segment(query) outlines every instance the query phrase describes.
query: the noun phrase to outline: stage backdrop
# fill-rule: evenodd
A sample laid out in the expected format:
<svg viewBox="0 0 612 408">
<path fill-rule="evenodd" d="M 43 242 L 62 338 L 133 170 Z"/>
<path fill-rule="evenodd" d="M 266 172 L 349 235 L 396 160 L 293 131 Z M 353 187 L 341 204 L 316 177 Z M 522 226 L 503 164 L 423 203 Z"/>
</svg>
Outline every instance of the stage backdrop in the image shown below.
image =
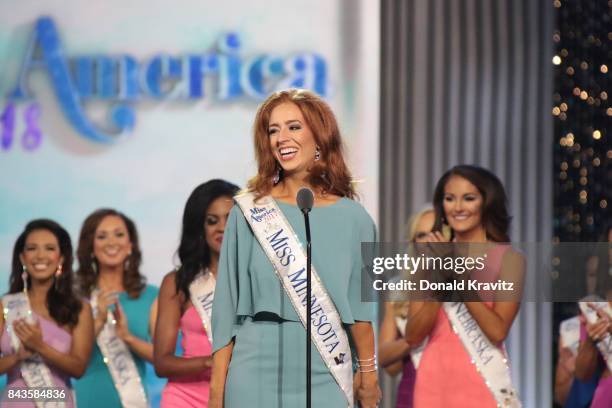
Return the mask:
<svg viewBox="0 0 612 408">
<path fill-rule="evenodd" d="M 68 229 L 75 245 L 83 218 L 99 207 L 114 207 L 134 219 L 139 229 L 144 262 L 142 269 L 151 284 L 159 284 L 163 275 L 174 267 L 183 205 L 194 187 L 211 178 L 224 178 L 242 186 L 255 173 L 251 129 L 256 107 L 272 91 L 292 86 L 311 89 L 323 95 L 336 112 L 347 144 L 353 175 L 361 180 L 362 201 L 374 217 L 377 213 L 379 74 L 379 7 L 376 1 L 322 0 L 268 0 L 264 2 L 229 0 L 188 0 L 175 4 L 160 0 L 110 0 L 102 2 L 21 0 L 0 2 L 0 262 L 0 292 L 6 292 L 14 240 L 29 220 L 42 217 L 54 218 Z"/>
<path fill-rule="evenodd" d="M 292 86 L 312 89 L 325 96 L 337 114 L 347 145 L 354 176 L 364 180 L 360 187 L 364 202 L 373 216 L 377 213 L 378 85 L 378 8 L 369 1 L 273 1 L 259 2 L 226 0 L 221 7 L 217 1 L 182 1 L 179 7 L 160 0 L 87 2 L 71 0 L 41 2 L 25 1 L 0 3 L 0 214 L 0 271 L 9 272 L 13 242 L 28 220 L 44 216 L 55 219 L 67 228 L 76 242 L 82 221 L 90 212 L 101 207 L 115 207 L 134 219 L 139 229 L 144 255 L 143 271 L 156 285 L 173 266 L 173 255 L 178 244 L 180 219 L 186 198 L 197 184 L 214 177 L 224 178 L 242 186 L 254 173 L 251 128 L 258 103 L 272 91 Z M 0 292 L 5 292 L 8 275 L 0 278 Z"/>
</svg>

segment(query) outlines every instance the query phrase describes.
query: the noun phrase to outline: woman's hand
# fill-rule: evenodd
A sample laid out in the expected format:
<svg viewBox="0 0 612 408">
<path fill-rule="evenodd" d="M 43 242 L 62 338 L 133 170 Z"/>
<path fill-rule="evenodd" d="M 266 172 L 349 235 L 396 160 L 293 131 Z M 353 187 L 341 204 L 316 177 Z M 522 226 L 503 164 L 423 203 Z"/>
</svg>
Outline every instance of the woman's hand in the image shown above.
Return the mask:
<svg viewBox="0 0 612 408">
<path fill-rule="evenodd" d="M 378 383 L 378 375 L 377 371 L 372 371 L 370 372 L 358 372 L 355 377 L 356 389 L 356 398 L 361 408 L 377 408 L 382 397 L 382 393 Z"/>
<path fill-rule="evenodd" d="M 610 326 L 610 322 L 605 320 L 600 319 L 596 322 L 592 324 L 586 322 L 586 330 L 589 338 L 594 342 L 601 340 L 605 335 L 605 334 L 609 332 Z"/>
<path fill-rule="evenodd" d="M 97 307 L 96 309 L 97 317 L 105 321 L 109 307 L 113 304 L 118 302 L 118 296 L 117 292 L 111 291 L 107 291 L 101 290 L 98 295 L 97 302 Z"/>
<path fill-rule="evenodd" d="M 127 316 L 118 300 L 115 303 L 115 310 L 113 314 L 115 319 L 115 331 L 118 337 L 127 344 L 131 341 L 133 337 L 129 330 L 128 321 Z"/>
<path fill-rule="evenodd" d="M 16 356 L 19 362 L 26 360 L 30 358 L 35 354 L 29 349 L 22 343 L 21 343 L 19 348 L 17 351 Z"/>
<path fill-rule="evenodd" d="M 38 320 L 37 320 L 32 324 L 27 323 L 24 319 L 18 319 L 13 323 L 13 327 L 17 336 L 21 340 L 22 345 L 33 351 L 39 351 L 44 344 L 42 336 L 42 332 Z"/>
</svg>

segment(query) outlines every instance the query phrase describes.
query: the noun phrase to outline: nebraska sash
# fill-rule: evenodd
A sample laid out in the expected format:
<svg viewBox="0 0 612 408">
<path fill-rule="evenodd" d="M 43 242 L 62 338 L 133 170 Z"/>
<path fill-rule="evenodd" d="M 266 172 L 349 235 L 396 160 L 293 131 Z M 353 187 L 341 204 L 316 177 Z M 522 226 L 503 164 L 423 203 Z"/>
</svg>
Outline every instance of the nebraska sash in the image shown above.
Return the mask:
<svg viewBox="0 0 612 408">
<path fill-rule="evenodd" d="M 608 315 L 612 316 L 612 309 L 607 301 L 589 302 L 579 301 L 579 306 L 588 323 L 592 324 L 596 322 L 599 318 L 596 311 L 589 306 L 590 303 L 595 307 L 608 313 Z M 597 347 L 606 362 L 608 369 L 612 370 L 612 336 L 610 333 L 606 333 L 601 339 L 596 342 Z"/>
<path fill-rule="evenodd" d="M 512 384 L 509 368 L 507 364 L 507 357 L 504 352 L 490 342 L 472 316 L 463 302 L 445 302 L 443 306 L 454 331 L 458 336 L 480 374 L 500 407 L 518 408 L 522 406 L 517 393 Z"/>
<path fill-rule="evenodd" d="M 111 311 L 107 311 L 107 321 L 98 335 L 96 340 L 112 378 L 124 408 L 147 408 L 148 404 L 145 393 L 138 370 L 127 345 L 116 335 L 115 326 L 115 320 Z M 97 289 L 93 291 L 91 299 L 91 306 L 95 317 L 97 313 L 97 302 L 99 291 Z"/>
<path fill-rule="evenodd" d="M 276 203 L 270 196 L 264 197 L 255 203 L 253 193 L 245 193 L 235 198 L 265 253 L 274 267 L 274 270 L 302 323 L 306 328 L 306 281 L 306 255 L 295 233 Z M 346 397 L 348 407 L 353 408 L 353 376 L 351 351 L 348 338 L 337 310 L 313 266 L 311 270 L 312 276 L 312 318 L 310 323 L 312 327 L 311 338 L 323 360 Z"/>
<path fill-rule="evenodd" d="M 213 340 L 212 335 L 211 315 L 216 281 L 214 275 L 207 269 L 196 276 L 192 283 L 189 285 L 190 298 L 201 319 L 209 341 L 212 345 Z"/>
<path fill-rule="evenodd" d="M 12 347 L 16 353 L 22 344 L 12 328 L 15 320 L 24 319 L 29 323 L 33 323 L 32 313 L 28 298 L 25 292 L 5 295 L 2 299 L 5 323 L 9 334 Z M 37 354 L 21 362 L 20 369 L 23 379 L 29 388 L 55 388 L 58 386 L 54 382 L 50 370 L 46 365 L 40 355 Z M 35 401 L 35 405 L 39 408 L 61 408 L 65 407 L 64 402 L 52 401 Z"/>
</svg>

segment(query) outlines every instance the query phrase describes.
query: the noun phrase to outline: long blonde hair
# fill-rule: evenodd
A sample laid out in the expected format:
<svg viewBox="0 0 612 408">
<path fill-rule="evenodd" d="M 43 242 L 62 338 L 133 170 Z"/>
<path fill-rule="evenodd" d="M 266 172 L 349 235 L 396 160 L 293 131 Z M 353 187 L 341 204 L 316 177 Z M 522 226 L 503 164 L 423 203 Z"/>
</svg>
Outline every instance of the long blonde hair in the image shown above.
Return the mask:
<svg viewBox="0 0 612 408">
<path fill-rule="evenodd" d="M 430 213 L 435 214 L 434 209 L 432 205 L 428 203 L 421 208 L 418 212 L 412 214 L 409 219 L 407 225 L 407 234 L 406 238 L 409 243 L 414 243 L 416 238 L 417 231 L 417 227 L 421 219 L 425 214 Z M 405 318 L 407 317 L 409 302 L 405 301 L 403 302 L 394 302 L 393 307 L 394 315 L 400 317 Z"/>
</svg>

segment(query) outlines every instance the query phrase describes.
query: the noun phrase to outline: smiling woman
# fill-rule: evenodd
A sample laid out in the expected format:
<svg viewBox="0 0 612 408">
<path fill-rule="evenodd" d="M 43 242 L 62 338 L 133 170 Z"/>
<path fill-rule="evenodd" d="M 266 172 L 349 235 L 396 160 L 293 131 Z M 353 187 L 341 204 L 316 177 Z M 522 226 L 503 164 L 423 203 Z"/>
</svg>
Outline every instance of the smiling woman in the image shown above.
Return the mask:
<svg viewBox="0 0 612 408">
<path fill-rule="evenodd" d="M 153 348 L 150 338 L 154 331 L 157 309 L 156 299 L 158 288 L 145 284 L 146 279 L 140 272 L 141 255 L 136 227 L 132 220 L 120 212 L 110 209 L 100 209 L 88 216 L 81 230 L 77 252 L 79 261 L 78 286 L 83 295 L 89 298 L 93 309 L 96 346 L 86 373 L 75 385 L 79 405 L 90 407 L 102 407 L 128 405 L 136 407 L 147 407 L 147 395 L 144 387 L 145 371 L 145 361 L 153 362 Z"/>
<path fill-rule="evenodd" d="M 44 386 L 63 391 L 67 407 L 73 407 L 70 377 L 80 378 L 85 371 L 93 344 L 91 308 L 78 300 L 72 289 L 72 247 L 69 235 L 61 226 L 50 220 L 36 220 L 29 223 L 16 241 L 13 254 L 13 264 L 10 282 L 10 293 L 2 298 L 1 306 L 5 313 L 0 315 L 1 344 L 0 373 L 8 373 L 7 389 L 19 389 Z M 34 402 L 2 399 L 2 406 L 36 407 Z M 28 359 L 37 353 L 43 359 Z"/>
<path fill-rule="evenodd" d="M 444 226 L 451 229 L 451 240 L 458 243 L 472 244 L 485 250 L 486 259 L 480 280 L 491 284 L 487 287 L 497 289 L 477 303 L 464 296 L 471 292 L 450 286 L 459 302 L 441 302 L 436 301 L 411 302 L 405 336 L 407 342 L 414 347 L 428 337 L 419 365 L 414 390 L 414 408 L 444 406 L 450 408 L 466 408 L 474 406 L 474 401 L 478 401 L 478 407 L 520 406 L 518 396 L 512 386 L 503 343 L 519 310 L 519 301 L 500 301 L 504 296 L 504 281 L 513 281 L 516 275 L 522 276 L 525 260 L 507 244 L 510 218 L 508 214 L 505 190 L 498 178 L 486 169 L 468 165 L 459 165 L 449 170 L 438 181 L 434 194 L 435 224 L 425 241 L 434 243 L 449 241 L 441 232 Z M 492 357 L 483 358 L 472 346 L 476 340 L 481 350 L 487 349 Z M 456 264 L 453 271 L 460 273 Z M 487 289 L 483 286 L 475 289 Z"/>
<path fill-rule="evenodd" d="M 372 323 L 374 313 L 370 305 L 361 302 L 361 242 L 373 242 L 376 238 L 374 223 L 362 206 L 353 200 L 355 194 L 342 152 L 342 142 L 335 116 L 327 104 L 315 94 L 303 90 L 292 89 L 272 94 L 260 107 L 255 118 L 254 135 L 258 173 L 249 183 L 248 190 L 235 198 L 238 203 L 230 212 L 221 253 L 212 315 L 214 360 L 209 407 L 259 407 L 272 408 L 304 406 L 306 399 L 306 344 L 310 344 L 312 352 L 312 407 L 351 407 L 355 398 L 362 408 L 374 408 L 380 400 Z M 306 241 L 303 216 L 296 204 L 296 194 L 301 187 L 311 188 L 315 198 L 311 216 L 313 260 L 313 308 L 311 341 L 307 342 L 305 326 L 305 258 L 303 248 Z M 352 351 L 361 365 L 353 383 Z"/>
</svg>

